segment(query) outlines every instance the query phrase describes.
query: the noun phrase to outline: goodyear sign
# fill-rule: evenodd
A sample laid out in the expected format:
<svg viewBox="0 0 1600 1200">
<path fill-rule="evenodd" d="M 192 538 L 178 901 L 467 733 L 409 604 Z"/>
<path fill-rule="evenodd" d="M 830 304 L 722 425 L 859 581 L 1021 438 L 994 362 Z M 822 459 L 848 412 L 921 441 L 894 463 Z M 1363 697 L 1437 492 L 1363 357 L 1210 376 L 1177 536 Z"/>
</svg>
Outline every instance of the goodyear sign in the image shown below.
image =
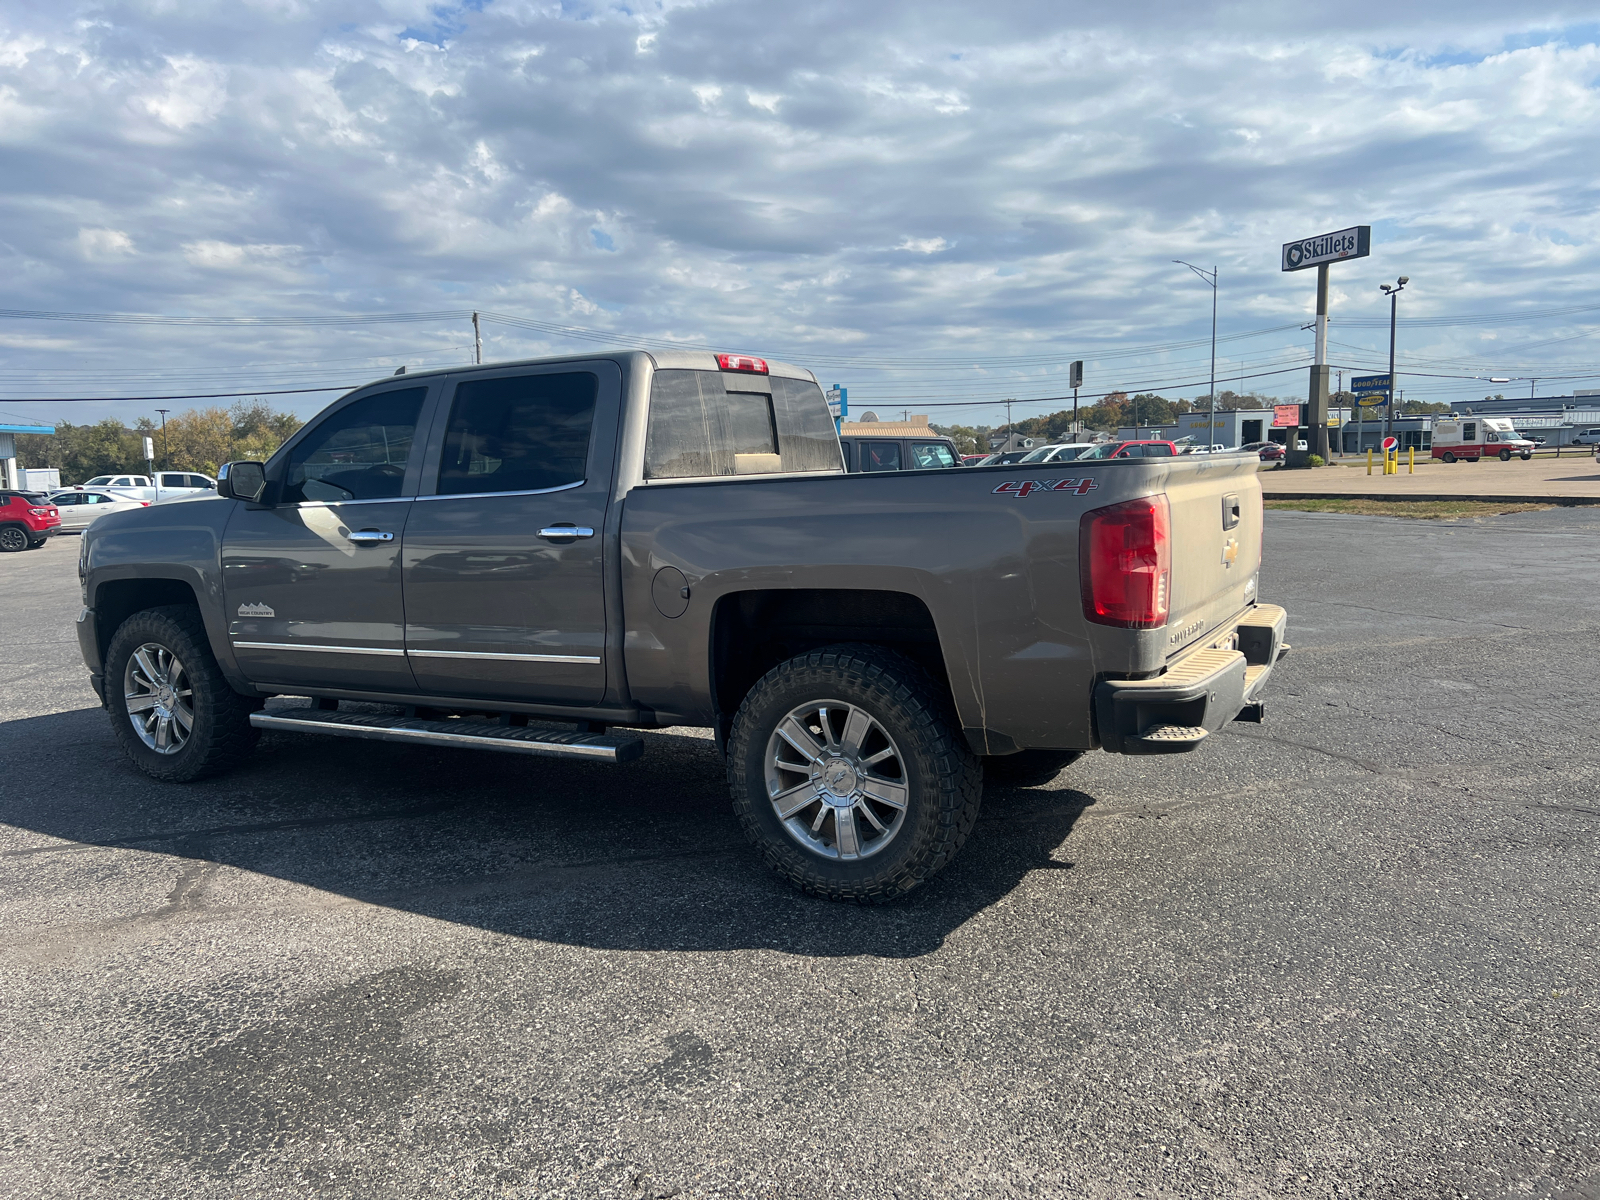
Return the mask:
<svg viewBox="0 0 1600 1200">
<path fill-rule="evenodd" d="M 1294 271 L 1345 259 L 1370 256 L 1370 227 L 1365 225 L 1294 241 L 1282 245 L 1282 271 Z"/>
</svg>

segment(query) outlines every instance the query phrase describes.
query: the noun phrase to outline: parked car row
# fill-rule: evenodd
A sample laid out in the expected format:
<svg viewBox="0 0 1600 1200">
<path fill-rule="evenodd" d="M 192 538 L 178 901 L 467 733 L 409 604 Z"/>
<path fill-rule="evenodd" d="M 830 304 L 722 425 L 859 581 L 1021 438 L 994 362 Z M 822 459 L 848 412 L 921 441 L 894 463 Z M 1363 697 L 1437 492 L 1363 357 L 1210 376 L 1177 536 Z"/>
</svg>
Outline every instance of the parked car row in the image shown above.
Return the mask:
<svg viewBox="0 0 1600 1200">
<path fill-rule="evenodd" d="M 97 490 L 117 494 L 127 498 L 151 501 L 216 491 L 216 480 L 206 475 L 194 472 L 157 472 L 154 479 L 144 475 L 101 475 L 66 490 L 76 491 Z"/>
</svg>

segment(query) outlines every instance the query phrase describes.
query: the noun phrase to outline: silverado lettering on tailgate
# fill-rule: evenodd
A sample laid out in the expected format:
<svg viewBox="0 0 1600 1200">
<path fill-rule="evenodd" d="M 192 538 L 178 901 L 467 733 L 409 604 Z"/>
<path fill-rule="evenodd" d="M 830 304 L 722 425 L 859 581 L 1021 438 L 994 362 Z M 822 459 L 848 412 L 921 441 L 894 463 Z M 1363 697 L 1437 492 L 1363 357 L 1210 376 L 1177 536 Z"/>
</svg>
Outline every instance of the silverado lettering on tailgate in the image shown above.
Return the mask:
<svg viewBox="0 0 1600 1200">
<path fill-rule="evenodd" d="M 1043 480 L 1009 481 L 998 486 L 993 490 L 993 494 L 1009 494 L 1021 498 L 1026 497 L 1037 491 L 1072 492 L 1081 497 L 1098 486 L 1092 478 L 1075 479 L 1068 478 L 1059 480 L 1049 479 Z"/>
</svg>

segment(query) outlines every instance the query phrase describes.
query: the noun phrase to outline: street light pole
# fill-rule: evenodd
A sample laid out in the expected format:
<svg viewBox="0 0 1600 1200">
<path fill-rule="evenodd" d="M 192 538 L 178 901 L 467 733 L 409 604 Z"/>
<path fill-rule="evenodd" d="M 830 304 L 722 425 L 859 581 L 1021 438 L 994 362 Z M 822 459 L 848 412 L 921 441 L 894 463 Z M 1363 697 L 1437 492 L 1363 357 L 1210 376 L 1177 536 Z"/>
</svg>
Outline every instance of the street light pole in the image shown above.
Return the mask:
<svg viewBox="0 0 1600 1200">
<path fill-rule="evenodd" d="M 1215 264 L 1209 273 L 1183 260 L 1171 260 L 1175 263 L 1186 266 L 1210 286 L 1213 292 L 1212 318 L 1211 323 L 1210 392 L 1208 407 L 1207 447 L 1214 443 L 1214 422 L 1216 407 L 1216 341 L 1218 286 L 1218 270 Z"/>
<path fill-rule="evenodd" d="M 1395 285 L 1382 284 L 1379 289 L 1391 298 L 1390 348 L 1389 353 L 1389 395 L 1386 407 L 1385 438 L 1392 436 L 1394 412 L 1396 401 L 1395 374 L 1395 354 L 1398 294 L 1409 282 L 1409 276 L 1399 276 Z"/>
</svg>

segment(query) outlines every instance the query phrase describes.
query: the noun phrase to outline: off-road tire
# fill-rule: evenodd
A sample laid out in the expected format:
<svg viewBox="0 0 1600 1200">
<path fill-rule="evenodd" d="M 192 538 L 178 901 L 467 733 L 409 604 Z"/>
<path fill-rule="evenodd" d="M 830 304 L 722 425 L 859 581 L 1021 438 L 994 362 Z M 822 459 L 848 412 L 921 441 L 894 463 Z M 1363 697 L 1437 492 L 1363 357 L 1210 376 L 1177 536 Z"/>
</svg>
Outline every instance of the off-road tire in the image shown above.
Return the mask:
<svg viewBox="0 0 1600 1200">
<path fill-rule="evenodd" d="M 19 552 L 28 548 L 29 539 L 26 531 L 22 526 L 16 525 L 0 526 L 0 552 L 11 553 Z"/>
<path fill-rule="evenodd" d="M 728 744 L 727 770 L 734 809 L 748 838 L 776 874 L 808 894 L 836 900 L 881 904 L 904 895 L 945 868 L 973 830 L 982 798 L 982 767 L 962 736 L 949 694 L 908 657 L 876 645 L 841 644 L 808 652 L 773 667 L 747 694 L 734 720 Z M 829 859 L 805 849 L 787 831 L 768 800 L 765 756 L 776 726 L 797 706 L 820 697 L 842 701 L 865 709 L 897 743 L 909 793 L 904 822 L 893 842 L 872 856 L 852 860 Z"/>
<path fill-rule="evenodd" d="M 1035 787 L 1051 783 L 1062 770 L 1082 757 L 1082 751 L 1068 750 L 1026 750 L 1015 754 L 1002 756 L 988 756 L 983 759 L 985 783 L 1013 787 Z"/>
<path fill-rule="evenodd" d="M 127 618 L 111 638 L 105 661 L 105 694 L 113 730 L 124 752 L 143 773 L 165 782 L 191 782 L 226 770 L 238 764 L 254 747 L 260 732 L 250 725 L 249 714 L 261 707 L 261 701 L 239 695 L 228 685 L 211 651 L 198 610 L 192 606 L 174 605 L 140 611 Z M 164 754 L 146 746 L 135 731 L 124 701 L 124 677 L 129 657 L 145 643 L 156 643 L 169 649 L 183 662 L 192 692 L 191 703 L 195 721 L 186 745 L 174 754 Z"/>
</svg>

